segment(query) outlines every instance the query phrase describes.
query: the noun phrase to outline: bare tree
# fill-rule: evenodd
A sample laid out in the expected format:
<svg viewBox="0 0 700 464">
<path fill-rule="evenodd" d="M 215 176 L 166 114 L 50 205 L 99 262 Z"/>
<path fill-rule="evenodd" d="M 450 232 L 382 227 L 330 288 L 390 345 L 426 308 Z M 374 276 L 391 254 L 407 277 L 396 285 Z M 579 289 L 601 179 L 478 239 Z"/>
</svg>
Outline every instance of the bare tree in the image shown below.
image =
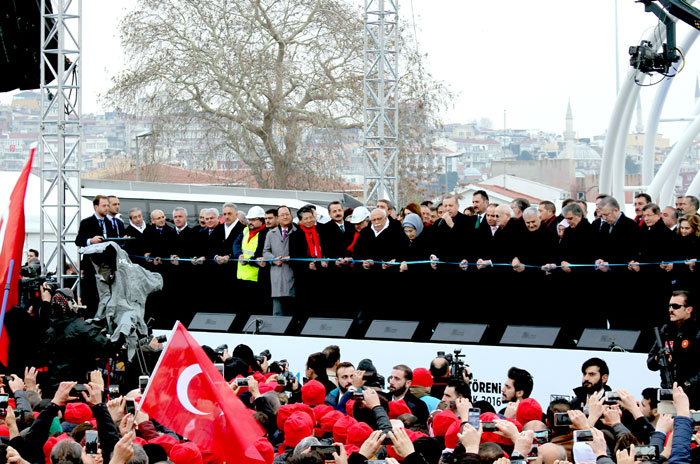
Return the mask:
<svg viewBox="0 0 700 464">
<path fill-rule="evenodd" d="M 342 130 L 361 127 L 362 112 L 363 30 L 361 10 L 345 0 L 141 0 L 122 22 L 122 40 L 130 67 L 116 78 L 106 100 L 129 114 L 146 115 L 154 121 L 154 126 L 176 131 L 188 124 L 199 124 L 218 156 L 239 158 L 248 166 L 260 186 L 271 188 L 313 188 L 317 179 L 337 180 L 337 166 L 334 161 L 342 151 Z M 328 141 L 324 149 L 309 148 L 321 132 Z M 413 105 L 421 99 L 435 97 L 433 93 L 408 102 Z M 415 75 L 406 81 L 415 82 L 421 78 Z M 421 89 L 415 85 L 408 90 L 415 93 Z M 424 106 L 422 111 L 434 110 L 434 106 Z M 417 69 L 405 67 L 412 75 Z"/>
</svg>

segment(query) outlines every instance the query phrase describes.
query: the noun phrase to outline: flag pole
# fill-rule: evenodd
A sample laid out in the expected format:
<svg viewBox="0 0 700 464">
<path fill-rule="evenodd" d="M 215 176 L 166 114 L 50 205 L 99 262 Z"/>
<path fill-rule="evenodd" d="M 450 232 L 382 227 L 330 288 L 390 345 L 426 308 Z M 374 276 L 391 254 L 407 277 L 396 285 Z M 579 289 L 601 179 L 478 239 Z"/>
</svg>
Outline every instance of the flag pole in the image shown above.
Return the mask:
<svg viewBox="0 0 700 464">
<path fill-rule="evenodd" d="M 3 327 L 6 310 L 7 303 L 9 299 L 9 292 L 11 288 L 11 280 L 14 264 L 14 259 L 11 259 L 9 265 L 8 274 L 4 291 L 2 306 L 0 313 L 0 327 Z M 0 331 L 0 339 L 2 336 L 2 331 Z"/>
<path fill-rule="evenodd" d="M 147 394 L 150 388 L 152 379 L 155 378 L 157 372 L 163 358 L 170 345 L 170 340 L 172 340 L 173 335 L 179 324 L 181 324 L 179 320 L 176 321 L 168 339 L 166 343 L 165 349 L 161 353 L 154 369 L 149 378 L 149 381 L 146 387 L 136 410 L 137 414 L 140 410 L 141 404 L 143 404 Z"/>
</svg>

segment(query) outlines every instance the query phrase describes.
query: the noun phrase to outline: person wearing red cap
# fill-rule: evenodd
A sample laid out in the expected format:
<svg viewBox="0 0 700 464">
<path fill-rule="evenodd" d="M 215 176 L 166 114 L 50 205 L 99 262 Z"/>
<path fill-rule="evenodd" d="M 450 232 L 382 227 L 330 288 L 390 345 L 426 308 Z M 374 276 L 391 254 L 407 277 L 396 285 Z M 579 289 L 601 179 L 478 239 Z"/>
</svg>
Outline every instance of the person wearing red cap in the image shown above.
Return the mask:
<svg viewBox="0 0 700 464">
<path fill-rule="evenodd" d="M 430 396 L 430 390 L 433 384 L 433 379 L 429 371 L 424 368 L 417 368 L 413 370 L 413 380 L 409 389 L 410 393 L 418 398 L 425 403 L 428 408 L 428 411 L 431 412 L 436 409 L 440 401 L 439 399 L 432 396 Z"/>
<path fill-rule="evenodd" d="M 428 409 L 425 403 L 420 400 L 410 393 L 409 389 L 412 383 L 413 376 L 413 372 L 411 368 L 405 365 L 396 365 L 392 370 L 389 380 L 389 401 L 395 401 L 403 399 L 406 404 L 410 409 L 413 415 L 416 416 L 421 424 L 427 424 L 428 414 Z"/>
<path fill-rule="evenodd" d="M 316 380 L 310 380 L 303 386 L 301 390 L 302 394 L 302 402 L 312 407 L 320 405 L 324 403 L 326 396 L 326 390 L 323 384 Z"/>
</svg>

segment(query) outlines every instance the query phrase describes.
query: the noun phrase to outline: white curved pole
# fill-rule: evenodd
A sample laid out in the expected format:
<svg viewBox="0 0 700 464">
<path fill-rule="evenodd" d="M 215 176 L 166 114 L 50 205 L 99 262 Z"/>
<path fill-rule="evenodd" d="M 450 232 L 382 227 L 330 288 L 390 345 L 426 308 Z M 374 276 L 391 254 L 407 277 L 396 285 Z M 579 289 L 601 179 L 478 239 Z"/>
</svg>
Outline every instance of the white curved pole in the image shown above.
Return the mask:
<svg viewBox="0 0 700 464">
<path fill-rule="evenodd" d="M 612 194 L 621 204 L 625 204 L 625 193 L 624 189 L 625 183 L 625 171 L 626 149 L 627 141 L 635 105 L 641 89 L 641 87 L 635 84 L 628 97 L 620 123 L 618 131 L 613 164 L 613 185 Z"/>
<path fill-rule="evenodd" d="M 613 111 L 610 118 L 604 146 L 599 179 L 599 193 L 613 194 L 613 170 L 615 154 L 618 145 L 618 138 L 622 120 L 625 115 L 628 104 L 628 100 L 633 92 L 634 88 L 638 87 L 634 81 L 637 71 L 630 68 L 624 81 L 623 85 L 618 94 Z M 664 37 L 666 29 L 662 22 L 660 23 L 647 33 L 643 39 L 652 42 L 652 46 L 657 49 L 659 45 L 656 39 L 659 37 Z M 624 152 L 619 156 L 623 157 L 623 167 L 624 165 Z M 629 124 L 624 124 L 628 131 Z M 629 116 L 631 119 L 631 112 Z"/>
<path fill-rule="evenodd" d="M 673 173 L 675 166 L 675 160 L 683 158 L 694 139 L 700 132 L 700 115 L 698 115 L 691 124 L 681 136 L 670 152 L 666 161 L 661 167 L 659 171 L 654 178 L 648 192 L 652 192 L 652 186 L 657 192 L 661 191 L 660 185 L 664 184 L 666 179 Z M 669 205 L 671 200 L 673 192 L 671 188 L 671 197 L 661 198 L 659 195 L 651 197 L 660 205 Z M 673 178 L 675 183 L 677 176 Z"/>
<path fill-rule="evenodd" d="M 662 110 L 671 85 L 675 79 L 672 78 L 664 78 L 663 82 L 659 84 L 655 100 L 648 118 L 643 151 L 642 166 L 642 185 L 650 185 L 654 176 L 654 170 L 655 148 L 659 122 Z M 679 48 L 686 54 L 700 34 L 700 30 L 692 29 L 684 38 Z"/>
<path fill-rule="evenodd" d="M 700 172 L 698 172 L 689 186 L 687 191 L 686 191 L 685 195 L 688 196 L 692 195 L 697 197 L 700 196 Z"/>
</svg>

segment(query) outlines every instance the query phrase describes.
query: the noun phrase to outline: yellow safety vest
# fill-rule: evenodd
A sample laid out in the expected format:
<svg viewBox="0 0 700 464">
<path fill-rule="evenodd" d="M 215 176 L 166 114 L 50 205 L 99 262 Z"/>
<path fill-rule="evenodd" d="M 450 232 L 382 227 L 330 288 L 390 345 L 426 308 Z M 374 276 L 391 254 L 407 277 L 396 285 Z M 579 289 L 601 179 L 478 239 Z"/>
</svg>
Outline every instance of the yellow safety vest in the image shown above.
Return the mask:
<svg viewBox="0 0 700 464">
<path fill-rule="evenodd" d="M 244 258 L 252 258 L 254 255 L 257 249 L 260 232 L 258 232 L 249 242 L 248 239 L 251 230 L 247 227 L 243 230 L 242 247 L 242 253 Z M 244 280 L 256 282 L 258 281 L 258 275 L 259 269 L 256 265 L 244 264 L 239 260 L 237 270 L 237 278 L 240 280 Z"/>
</svg>

